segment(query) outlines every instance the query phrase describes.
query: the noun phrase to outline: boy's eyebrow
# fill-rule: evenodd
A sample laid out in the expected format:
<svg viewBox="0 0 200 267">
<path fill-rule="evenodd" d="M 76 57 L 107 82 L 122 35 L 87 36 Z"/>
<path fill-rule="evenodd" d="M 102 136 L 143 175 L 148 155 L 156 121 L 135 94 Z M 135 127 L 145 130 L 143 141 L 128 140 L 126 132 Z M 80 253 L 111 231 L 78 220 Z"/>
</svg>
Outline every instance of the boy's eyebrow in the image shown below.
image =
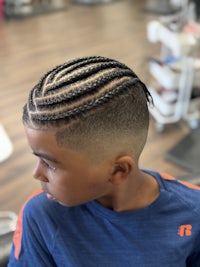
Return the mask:
<svg viewBox="0 0 200 267">
<path fill-rule="evenodd" d="M 33 156 L 34 155 L 38 157 L 42 158 L 55 163 L 59 163 L 59 161 L 58 161 L 54 158 L 46 154 L 42 153 L 33 152 Z"/>
</svg>

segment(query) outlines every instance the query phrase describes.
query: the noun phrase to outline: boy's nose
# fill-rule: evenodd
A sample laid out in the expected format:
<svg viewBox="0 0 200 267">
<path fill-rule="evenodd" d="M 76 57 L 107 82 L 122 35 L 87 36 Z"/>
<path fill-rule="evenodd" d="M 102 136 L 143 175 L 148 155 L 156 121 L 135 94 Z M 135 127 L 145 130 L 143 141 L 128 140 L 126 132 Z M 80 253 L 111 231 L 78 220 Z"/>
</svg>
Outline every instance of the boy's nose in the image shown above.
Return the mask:
<svg viewBox="0 0 200 267">
<path fill-rule="evenodd" d="M 40 160 L 38 160 L 35 167 L 33 171 L 33 177 L 38 180 L 44 182 L 48 182 L 48 180 L 44 174 L 43 173 L 41 169 L 41 167 Z"/>
</svg>

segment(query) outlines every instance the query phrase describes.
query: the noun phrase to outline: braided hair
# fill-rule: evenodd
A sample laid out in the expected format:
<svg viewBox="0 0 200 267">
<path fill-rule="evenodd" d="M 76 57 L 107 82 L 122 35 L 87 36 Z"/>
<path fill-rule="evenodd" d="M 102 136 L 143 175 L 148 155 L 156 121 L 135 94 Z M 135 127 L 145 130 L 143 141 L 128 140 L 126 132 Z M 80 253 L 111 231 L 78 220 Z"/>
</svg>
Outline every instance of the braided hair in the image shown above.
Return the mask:
<svg viewBox="0 0 200 267">
<path fill-rule="evenodd" d="M 79 146 L 83 145 L 83 133 L 87 131 L 87 135 L 99 136 L 101 131 L 101 138 L 106 134 L 113 131 L 122 133 L 132 132 L 133 135 L 139 134 L 148 128 L 149 115 L 147 105 L 151 100 L 151 96 L 146 87 L 132 70 L 122 63 L 112 59 L 98 56 L 90 56 L 76 59 L 55 67 L 44 75 L 39 82 L 31 91 L 29 95 L 28 102 L 24 107 L 23 114 L 23 124 L 38 128 L 44 128 L 55 127 L 59 129 L 63 126 L 68 127 L 73 135 L 77 134 L 81 135 L 81 142 L 79 142 Z M 58 141 L 60 142 L 66 134 L 66 129 L 64 132 L 60 130 L 57 136 Z M 70 143 L 74 143 L 71 139 Z"/>
</svg>

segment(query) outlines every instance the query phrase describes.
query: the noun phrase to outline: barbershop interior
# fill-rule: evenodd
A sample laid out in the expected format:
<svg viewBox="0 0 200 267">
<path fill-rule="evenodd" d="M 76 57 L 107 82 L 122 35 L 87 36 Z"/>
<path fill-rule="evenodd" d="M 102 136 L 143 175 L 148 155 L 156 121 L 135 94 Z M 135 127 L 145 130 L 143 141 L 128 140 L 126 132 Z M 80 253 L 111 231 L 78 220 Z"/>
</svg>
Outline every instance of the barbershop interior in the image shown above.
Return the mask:
<svg viewBox="0 0 200 267">
<path fill-rule="evenodd" d="M 196 0 L 54 0 L 0 0 L 0 129 L 0 186 L 1 190 L 0 199 L 0 266 L 4 267 L 8 256 L 17 216 L 24 202 L 40 185 L 38 181 L 31 176 L 36 162 L 27 142 L 22 121 L 22 111 L 30 90 L 35 86 L 41 76 L 50 69 L 71 59 L 85 56 L 98 55 L 118 60 L 131 68 L 146 85 L 153 98 L 153 104 L 149 105 L 150 120 L 149 131 L 145 147 L 140 159 L 140 167 L 150 169 L 169 174 L 179 179 L 200 186 L 200 2 Z"/>
</svg>

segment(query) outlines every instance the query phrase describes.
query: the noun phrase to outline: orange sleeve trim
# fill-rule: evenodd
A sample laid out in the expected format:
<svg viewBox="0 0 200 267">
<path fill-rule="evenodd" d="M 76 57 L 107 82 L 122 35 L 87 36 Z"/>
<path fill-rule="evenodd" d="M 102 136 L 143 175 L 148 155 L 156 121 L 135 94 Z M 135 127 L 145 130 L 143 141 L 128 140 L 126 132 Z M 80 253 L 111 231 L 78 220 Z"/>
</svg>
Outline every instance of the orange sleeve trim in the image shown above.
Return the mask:
<svg viewBox="0 0 200 267">
<path fill-rule="evenodd" d="M 43 192 L 43 190 L 42 189 L 38 189 L 32 194 L 28 197 L 21 209 L 19 213 L 17 222 L 16 229 L 14 234 L 13 241 L 15 248 L 15 257 L 18 261 L 21 249 L 21 245 L 23 229 L 23 218 L 22 220 L 24 208 L 26 204 L 29 200 Z"/>
<path fill-rule="evenodd" d="M 161 175 L 164 179 L 171 180 L 176 180 L 180 183 L 190 188 L 191 188 L 195 189 L 200 190 L 200 186 L 193 184 L 189 182 L 175 179 L 174 177 L 170 175 L 165 173 L 161 173 Z"/>
<path fill-rule="evenodd" d="M 177 179 L 172 176 L 166 173 L 161 173 L 161 175 L 164 179 L 169 180 L 175 180 Z"/>
<path fill-rule="evenodd" d="M 182 184 L 183 184 L 188 187 L 191 188 L 195 189 L 200 190 L 200 186 L 190 183 L 186 181 L 177 180 Z"/>
</svg>

